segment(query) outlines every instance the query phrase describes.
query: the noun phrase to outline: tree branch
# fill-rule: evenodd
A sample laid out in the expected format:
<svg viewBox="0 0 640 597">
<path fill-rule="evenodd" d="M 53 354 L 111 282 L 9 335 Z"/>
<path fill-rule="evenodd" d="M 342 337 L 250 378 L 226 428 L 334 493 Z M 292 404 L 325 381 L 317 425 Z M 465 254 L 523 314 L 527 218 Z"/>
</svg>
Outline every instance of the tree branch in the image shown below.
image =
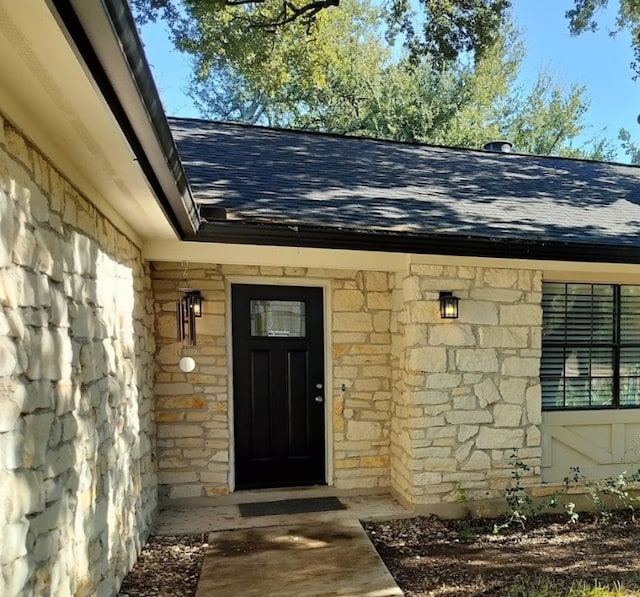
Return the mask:
<svg viewBox="0 0 640 597">
<path fill-rule="evenodd" d="M 315 0 L 306 4 L 301 6 L 297 6 L 287 0 L 283 1 L 283 9 L 280 17 L 276 19 L 262 22 L 254 22 L 253 26 L 259 27 L 265 29 L 281 27 L 298 19 L 302 19 L 302 22 L 309 25 L 313 22 L 314 16 L 322 10 L 331 6 L 339 6 L 340 0 Z M 236 0 L 226 0 L 227 4 Z"/>
<path fill-rule="evenodd" d="M 267 0 L 225 0 L 225 5 L 228 6 L 238 6 L 250 4 L 261 4 L 265 2 Z"/>
</svg>

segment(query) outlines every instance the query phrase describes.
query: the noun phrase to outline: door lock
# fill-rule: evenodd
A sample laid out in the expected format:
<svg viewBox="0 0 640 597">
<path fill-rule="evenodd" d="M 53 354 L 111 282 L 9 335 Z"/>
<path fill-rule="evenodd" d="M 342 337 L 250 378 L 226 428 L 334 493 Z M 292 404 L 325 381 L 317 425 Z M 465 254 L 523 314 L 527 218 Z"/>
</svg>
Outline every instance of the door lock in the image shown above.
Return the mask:
<svg viewBox="0 0 640 597">
<path fill-rule="evenodd" d="M 318 395 L 313 399 L 318 403 L 322 403 L 323 401 L 323 396 L 319 395 Z"/>
</svg>

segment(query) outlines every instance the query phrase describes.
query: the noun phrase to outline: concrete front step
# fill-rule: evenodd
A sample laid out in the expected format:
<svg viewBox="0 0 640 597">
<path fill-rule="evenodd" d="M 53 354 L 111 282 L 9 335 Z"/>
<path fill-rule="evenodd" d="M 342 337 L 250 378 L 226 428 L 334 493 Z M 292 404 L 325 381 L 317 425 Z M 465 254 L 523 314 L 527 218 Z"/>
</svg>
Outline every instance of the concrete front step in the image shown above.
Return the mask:
<svg viewBox="0 0 640 597">
<path fill-rule="evenodd" d="M 358 521 L 353 519 L 311 524 L 294 524 L 285 526 L 250 528 L 210 533 L 208 550 L 204 562 L 196 597 L 402 597 L 402 593 L 381 560 Z"/>
</svg>

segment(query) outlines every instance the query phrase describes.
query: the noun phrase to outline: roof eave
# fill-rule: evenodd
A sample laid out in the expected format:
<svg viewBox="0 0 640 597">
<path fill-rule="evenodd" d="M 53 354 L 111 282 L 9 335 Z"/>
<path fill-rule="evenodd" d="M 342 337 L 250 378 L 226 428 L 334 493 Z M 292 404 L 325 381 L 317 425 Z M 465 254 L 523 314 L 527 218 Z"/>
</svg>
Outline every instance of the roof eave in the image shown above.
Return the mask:
<svg viewBox="0 0 640 597">
<path fill-rule="evenodd" d="M 190 238 L 198 231 L 200 219 L 197 207 L 192 195 L 148 64 L 144 58 L 144 51 L 126 0 L 105 0 L 90 3 L 86 0 L 49 0 L 76 53 L 78 60 L 84 64 L 130 145 L 163 211 L 180 239 Z"/>
<path fill-rule="evenodd" d="M 206 242 L 283 246 L 294 246 L 298 247 L 443 255 L 555 261 L 640 264 L 640 247 L 535 239 L 520 239 L 505 237 L 480 237 L 446 234 L 422 234 L 372 231 L 299 225 L 295 226 L 226 221 L 222 222 L 203 222 L 196 236 L 192 240 Z"/>
</svg>

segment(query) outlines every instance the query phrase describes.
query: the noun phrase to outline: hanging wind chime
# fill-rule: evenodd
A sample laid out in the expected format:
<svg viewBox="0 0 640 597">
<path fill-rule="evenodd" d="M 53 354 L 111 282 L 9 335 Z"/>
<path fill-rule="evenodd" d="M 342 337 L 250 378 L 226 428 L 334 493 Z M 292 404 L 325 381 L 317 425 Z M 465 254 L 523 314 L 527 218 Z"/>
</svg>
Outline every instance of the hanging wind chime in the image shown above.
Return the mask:
<svg viewBox="0 0 640 597">
<path fill-rule="evenodd" d="M 188 284 L 187 278 L 188 262 L 185 266 L 183 276 L 184 287 L 178 290 L 178 298 L 176 302 L 176 310 L 177 340 L 182 343 L 182 355 L 179 362 L 179 366 L 182 371 L 187 373 L 193 371 L 196 365 L 195 360 L 190 356 L 183 354 L 188 347 L 195 347 L 197 344 L 196 319 L 202 316 L 202 295 L 200 291 L 191 288 Z"/>
</svg>

